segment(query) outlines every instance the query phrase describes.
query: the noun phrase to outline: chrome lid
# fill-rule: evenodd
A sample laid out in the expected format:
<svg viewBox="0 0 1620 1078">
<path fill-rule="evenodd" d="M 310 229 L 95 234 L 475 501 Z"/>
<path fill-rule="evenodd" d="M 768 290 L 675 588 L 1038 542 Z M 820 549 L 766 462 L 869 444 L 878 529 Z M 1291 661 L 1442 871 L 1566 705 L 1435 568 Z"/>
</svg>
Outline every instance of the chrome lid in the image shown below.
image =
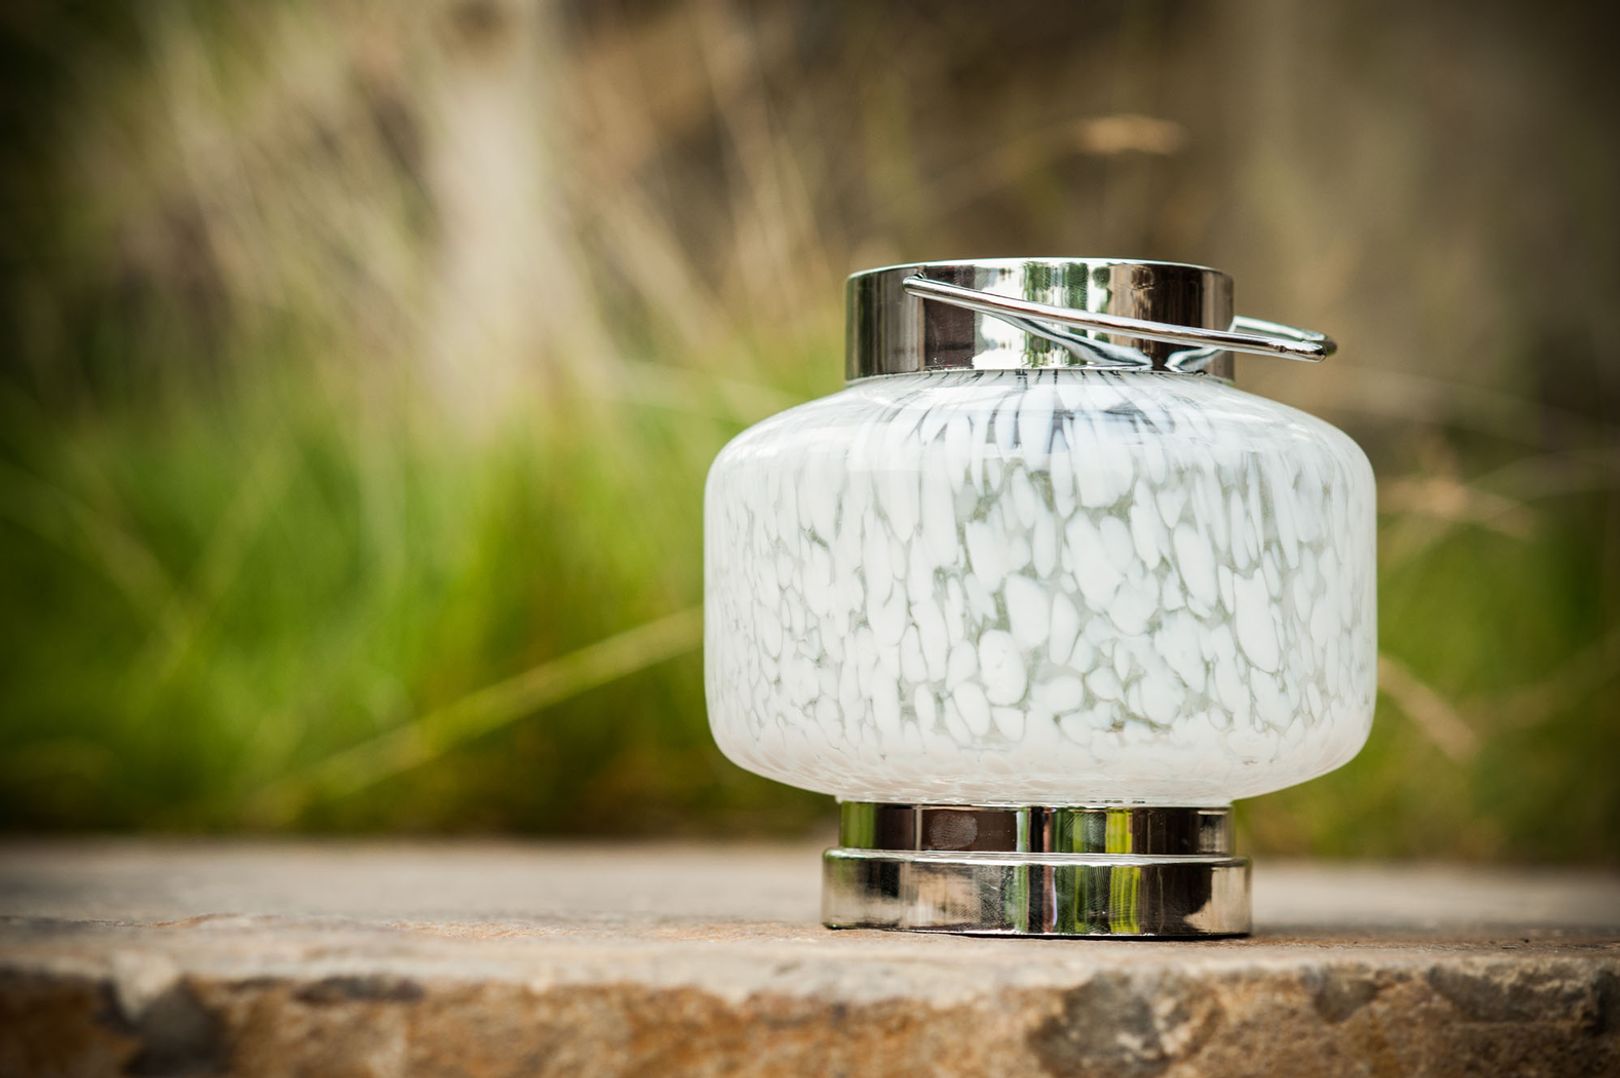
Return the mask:
<svg viewBox="0 0 1620 1078">
<path fill-rule="evenodd" d="M 1178 263 L 1100 258 L 1014 258 L 912 263 L 858 272 L 847 279 L 846 376 L 851 380 L 872 376 L 963 369 L 1096 368 L 1206 374 L 1231 379 L 1234 351 L 1319 362 L 1336 348 L 1323 334 L 1234 315 L 1231 277 L 1213 268 Z"/>
</svg>

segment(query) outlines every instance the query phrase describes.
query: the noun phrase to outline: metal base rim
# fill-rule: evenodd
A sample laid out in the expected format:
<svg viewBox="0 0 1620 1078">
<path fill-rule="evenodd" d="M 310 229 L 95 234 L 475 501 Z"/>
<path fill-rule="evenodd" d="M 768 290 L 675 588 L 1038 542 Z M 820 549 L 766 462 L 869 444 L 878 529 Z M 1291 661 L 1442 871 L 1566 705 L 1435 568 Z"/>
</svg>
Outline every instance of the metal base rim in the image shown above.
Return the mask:
<svg viewBox="0 0 1620 1078">
<path fill-rule="evenodd" d="M 1251 932 L 1249 861 L 1231 854 L 1227 821 L 1209 819 L 1230 810 L 1204 808 L 899 806 L 845 803 L 840 845 L 824 853 L 823 922 L 829 927 L 931 932 L 998 937 L 1185 939 L 1243 936 Z M 909 831 L 893 824 L 909 814 L 919 823 Z M 1044 826 L 1039 840 L 1032 840 L 1031 820 Z M 955 848 L 941 849 L 933 836 L 946 836 Z M 1199 835 L 1195 853 L 1184 836 Z M 1009 817 L 1025 826 L 999 827 Z M 961 846 L 970 829 L 979 837 Z"/>
</svg>

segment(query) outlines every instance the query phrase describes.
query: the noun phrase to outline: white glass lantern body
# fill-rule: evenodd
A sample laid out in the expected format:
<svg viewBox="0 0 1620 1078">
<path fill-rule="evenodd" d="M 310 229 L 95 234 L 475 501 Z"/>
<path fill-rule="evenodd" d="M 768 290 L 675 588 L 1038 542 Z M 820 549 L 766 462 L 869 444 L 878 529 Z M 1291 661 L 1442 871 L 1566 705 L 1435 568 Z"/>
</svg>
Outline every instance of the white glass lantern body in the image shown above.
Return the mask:
<svg viewBox="0 0 1620 1078">
<path fill-rule="evenodd" d="M 1130 803 L 1209 806 L 1289 786 L 1342 765 L 1366 741 L 1375 697 L 1374 481 L 1366 458 L 1352 440 L 1326 422 L 1205 375 L 1077 370 L 939 372 L 873 377 L 762 422 L 735 438 L 716 459 L 706 486 L 706 679 L 712 729 L 721 749 L 740 766 L 783 782 L 858 801 L 989 805 Z"/>
</svg>

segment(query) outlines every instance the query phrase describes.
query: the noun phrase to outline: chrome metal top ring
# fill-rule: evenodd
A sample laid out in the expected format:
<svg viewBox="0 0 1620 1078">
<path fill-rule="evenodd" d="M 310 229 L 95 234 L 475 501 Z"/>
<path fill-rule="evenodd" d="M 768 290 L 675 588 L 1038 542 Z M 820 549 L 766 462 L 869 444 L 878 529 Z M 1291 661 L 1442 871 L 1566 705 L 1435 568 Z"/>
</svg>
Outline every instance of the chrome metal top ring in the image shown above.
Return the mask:
<svg viewBox="0 0 1620 1078">
<path fill-rule="evenodd" d="M 1209 374 L 1230 379 L 1233 351 L 1317 362 L 1334 352 L 1335 343 L 1321 333 L 1232 314 L 1232 279 L 1215 269 L 1178 263 L 1093 258 L 1044 258 L 1040 259 L 988 259 L 906 264 L 856 273 L 847 283 L 846 374 L 851 380 L 878 375 L 959 369 L 977 370 L 1091 368 Z"/>
</svg>

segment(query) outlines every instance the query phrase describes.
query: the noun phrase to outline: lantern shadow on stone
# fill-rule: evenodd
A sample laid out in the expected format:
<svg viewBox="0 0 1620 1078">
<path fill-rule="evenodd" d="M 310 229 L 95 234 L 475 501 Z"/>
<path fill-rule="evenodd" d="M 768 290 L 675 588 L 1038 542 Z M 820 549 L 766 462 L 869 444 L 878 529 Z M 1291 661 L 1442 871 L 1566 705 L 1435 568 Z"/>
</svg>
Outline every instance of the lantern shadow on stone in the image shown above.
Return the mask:
<svg viewBox="0 0 1620 1078">
<path fill-rule="evenodd" d="M 711 469 L 706 495 L 706 677 L 712 729 L 722 750 L 746 769 L 843 800 L 840 846 L 827 853 L 823 917 L 829 924 L 1017 935 L 1200 936 L 1248 931 L 1248 865 L 1231 848 L 1230 801 L 1296 784 L 1347 762 L 1367 738 L 1376 680 L 1373 474 L 1359 447 L 1328 423 L 1232 386 L 1231 350 L 1320 359 L 1333 349 L 1326 337 L 1232 316 L 1230 279 L 1207 268 L 1099 258 L 932 263 L 868 271 L 849 280 L 848 388 L 761 422 L 728 444 Z"/>
</svg>

